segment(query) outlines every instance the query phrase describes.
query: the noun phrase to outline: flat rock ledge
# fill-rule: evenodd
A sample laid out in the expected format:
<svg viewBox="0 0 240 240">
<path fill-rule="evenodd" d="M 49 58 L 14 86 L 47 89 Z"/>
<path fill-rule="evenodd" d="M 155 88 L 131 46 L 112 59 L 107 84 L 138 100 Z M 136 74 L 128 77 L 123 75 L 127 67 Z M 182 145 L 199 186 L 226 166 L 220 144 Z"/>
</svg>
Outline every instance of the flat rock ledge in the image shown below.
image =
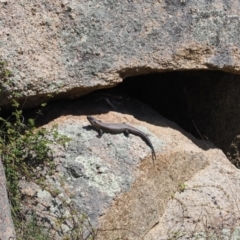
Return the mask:
<svg viewBox="0 0 240 240">
<path fill-rule="evenodd" d="M 73 234 L 75 227 L 72 212 L 65 206 L 74 206 L 74 216 L 86 216 L 88 228 L 82 219 L 81 223 L 83 236 L 93 236 L 97 239 L 142 239 L 146 240 L 173 239 L 194 239 L 209 236 L 216 237 L 224 237 L 239 236 L 240 217 L 239 202 L 240 172 L 228 160 L 221 150 L 215 148 L 211 143 L 199 141 L 148 107 L 136 101 L 129 100 L 119 105 L 118 111 L 114 111 L 103 101 L 94 102 L 79 100 L 69 103 L 66 107 L 62 106 L 49 113 L 48 117 L 52 119 L 45 127 L 49 128 L 54 124 L 58 124 L 59 132 L 68 136 L 72 139 L 65 147 L 55 146 L 56 154 L 55 160 L 58 166 L 55 175 L 47 177 L 48 186 L 56 191 L 41 190 L 35 183 L 21 182 L 22 192 L 25 196 L 23 210 L 26 214 L 35 211 L 39 217 L 46 220 L 45 226 L 50 229 L 56 240 Z M 105 122 L 126 122 L 142 130 L 148 135 L 156 150 L 157 158 L 153 164 L 151 151 L 139 137 L 132 135 L 127 137 L 122 134 L 104 134 L 101 138 L 97 138 L 97 132 L 90 128 L 86 116 L 91 114 Z M 59 223 L 60 216 L 64 216 L 66 221 Z"/>
</svg>

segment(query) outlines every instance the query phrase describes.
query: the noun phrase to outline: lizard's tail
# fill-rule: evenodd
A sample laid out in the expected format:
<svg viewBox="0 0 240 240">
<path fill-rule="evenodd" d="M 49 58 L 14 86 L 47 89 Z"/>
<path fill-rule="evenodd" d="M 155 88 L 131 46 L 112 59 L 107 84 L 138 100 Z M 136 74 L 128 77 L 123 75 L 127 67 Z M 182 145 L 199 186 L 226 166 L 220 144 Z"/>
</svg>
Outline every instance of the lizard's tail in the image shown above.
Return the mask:
<svg viewBox="0 0 240 240">
<path fill-rule="evenodd" d="M 153 149 L 152 154 L 153 164 L 156 159 L 156 155 L 154 150 Z"/>
</svg>

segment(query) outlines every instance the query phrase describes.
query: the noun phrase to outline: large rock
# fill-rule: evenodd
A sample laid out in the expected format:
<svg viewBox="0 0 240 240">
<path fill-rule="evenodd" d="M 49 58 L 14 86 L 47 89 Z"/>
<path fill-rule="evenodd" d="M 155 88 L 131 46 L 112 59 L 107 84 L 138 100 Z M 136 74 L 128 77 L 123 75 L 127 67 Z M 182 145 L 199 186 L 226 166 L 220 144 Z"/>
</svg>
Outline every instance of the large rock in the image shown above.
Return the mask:
<svg viewBox="0 0 240 240">
<path fill-rule="evenodd" d="M 134 1 L 76 0 L 69 1 L 65 0 L 42 0 L 38 1 L 0 1 L 1 26 L 0 39 L 0 59 L 8 64 L 8 68 L 14 76 L 1 82 L 1 105 L 9 103 L 8 99 L 15 92 L 19 98 L 25 99 L 25 106 L 32 106 L 47 100 L 50 94 L 60 97 L 74 98 L 96 89 L 113 86 L 122 81 L 125 77 L 149 72 L 194 69 L 218 69 L 238 73 L 240 69 L 239 55 L 240 51 L 240 22 L 239 18 L 240 6 L 239 1 L 221 0 L 214 1 L 196 0 L 181 1 L 177 0 L 158 1 L 154 0 L 139 0 L 136 4 Z"/>
<path fill-rule="evenodd" d="M 1 208 L 0 215 L 0 238 L 1 240 L 10 239 L 15 240 L 16 235 L 11 215 L 11 212 L 8 197 L 6 185 L 6 179 L 4 169 L 2 164 L 2 160 L 0 158 L 0 210 Z"/>
<path fill-rule="evenodd" d="M 47 176 L 47 188 L 43 191 L 34 183 L 21 182 L 22 193 L 24 194 L 24 203 L 23 210 L 26 215 L 35 212 L 47 228 L 51 229 L 54 239 L 59 239 L 69 236 L 74 236 L 74 231 L 78 230 L 78 236 L 93 236 L 97 239 L 167 239 L 177 237 L 184 239 L 209 236 L 223 237 L 223 235 L 237 234 L 240 216 L 238 201 L 238 190 L 240 186 L 240 172 L 227 159 L 224 154 L 210 143 L 197 140 L 182 130 L 175 124 L 162 117 L 146 105 L 132 99 L 126 98 L 120 99 L 112 98 L 104 99 L 91 97 L 91 99 L 79 100 L 63 104 L 56 103 L 48 107 L 49 114 L 43 117 L 43 122 L 49 122 L 45 127 L 50 128 L 53 124 L 58 124 L 59 131 L 72 139 L 65 147 L 55 146 L 57 170 L 53 176 Z M 101 138 L 97 138 L 97 132 L 90 128 L 86 116 L 91 114 L 105 122 L 126 122 L 144 131 L 150 138 L 156 151 L 157 159 L 153 164 L 150 148 L 138 137 L 131 134 L 128 138 L 121 134 L 104 134 Z M 117 110 L 113 110 L 113 105 Z"/>
</svg>

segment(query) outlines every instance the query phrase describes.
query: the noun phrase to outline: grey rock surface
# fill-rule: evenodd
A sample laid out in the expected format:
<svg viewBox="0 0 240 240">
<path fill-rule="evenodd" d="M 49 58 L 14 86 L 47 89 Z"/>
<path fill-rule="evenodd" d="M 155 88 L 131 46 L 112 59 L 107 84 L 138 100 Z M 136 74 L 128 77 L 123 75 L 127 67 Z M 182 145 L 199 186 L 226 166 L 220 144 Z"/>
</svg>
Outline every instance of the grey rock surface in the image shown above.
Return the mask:
<svg viewBox="0 0 240 240">
<path fill-rule="evenodd" d="M 2 164 L 2 160 L 0 158 L 0 210 L 1 208 L 0 215 L 0 240 L 10 239 L 15 240 L 16 238 L 16 236 L 14 227 L 11 215 L 11 212 L 8 197 L 6 185 L 6 179 L 3 166 Z"/>
<path fill-rule="evenodd" d="M 240 33 L 239 20 L 240 5 L 239 1 L 221 0 L 214 1 L 198 0 L 181 1 L 175 0 L 165 0 L 161 1 L 149 0 L 140 0 L 136 3 L 133 1 L 77 0 L 22 1 L 18 2 L 11 0 L 0 2 L 1 27 L 0 36 L 0 60 L 8 62 L 8 69 L 14 74 L 8 80 L 1 82 L 2 97 L 0 103 L 1 105 L 9 103 L 8 99 L 16 92 L 19 98 L 25 99 L 25 106 L 32 106 L 47 100 L 50 94 L 59 98 L 74 98 L 96 89 L 113 86 L 122 81 L 125 77 L 144 73 L 165 71 L 195 69 L 218 69 L 231 72 L 239 73 L 240 68 L 239 57 Z"/>
<path fill-rule="evenodd" d="M 238 189 L 240 185 L 240 172 L 230 163 L 222 152 L 209 143 L 197 140 L 173 123 L 164 118 L 147 106 L 133 99 L 125 98 L 121 100 L 111 99 L 118 110 L 114 110 L 103 100 L 91 99 L 81 99 L 63 104 L 56 103 L 48 106 L 49 114 L 43 117 L 44 126 L 50 129 L 53 124 L 58 124 L 59 131 L 72 139 L 65 147 L 55 146 L 55 161 L 58 167 L 55 175 L 47 177 L 48 188 L 55 191 L 42 190 L 34 184 L 21 181 L 21 192 L 25 194 L 23 211 L 26 215 L 32 211 L 37 212 L 40 218 L 45 221 L 45 226 L 51 230 L 55 240 L 72 235 L 77 222 L 81 226 L 82 236 L 88 236 L 92 233 L 96 239 L 167 239 L 171 237 L 181 236 L 181 239 L 188 239 L 195 236 L 194 234 L 212 234 L 231 233 L 239 224 L 240 215 L 238 203 Z M 86 116 L 93 115 L 105 122 L 126 122 L 146 132 L 151 140 L 156 151 L 157 159 L 153 165 L 151 151 L 139 137 L 131 135 L 127 138 L 122 134 L 104 134 L 101 138 L 97 138 L 97 132 L 90 128 Z M 65 219 L 61 223 L 60 219 Z"/>
</svg>

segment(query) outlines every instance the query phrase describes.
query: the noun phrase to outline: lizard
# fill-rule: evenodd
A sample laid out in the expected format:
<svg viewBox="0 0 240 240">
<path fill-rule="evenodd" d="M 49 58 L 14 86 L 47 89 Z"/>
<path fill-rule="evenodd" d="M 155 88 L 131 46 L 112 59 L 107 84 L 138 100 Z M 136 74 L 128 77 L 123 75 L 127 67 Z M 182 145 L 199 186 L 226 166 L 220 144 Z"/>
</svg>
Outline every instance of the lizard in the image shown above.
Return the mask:
<svg viewBox="0 0 240 240">
<path fill-rule="evenodd" d="M 105 123 L 91 116 L 87 116 L 87 118 L 91 125 L 98 131 L 99 137 L 101 137 L 104 132 L 109 133 L 117 134 L 119 133 L 123 133 L 127 136 L 128 136 L 130 132 L 132 134 L 141 137 L 151 149 L 152 151 L 152 157 L 153 161 L 156 160 L 156 156 L 154 148 L 150 140 L 146 134 L 134 127 L 125 123 Z"/>
</svg>

